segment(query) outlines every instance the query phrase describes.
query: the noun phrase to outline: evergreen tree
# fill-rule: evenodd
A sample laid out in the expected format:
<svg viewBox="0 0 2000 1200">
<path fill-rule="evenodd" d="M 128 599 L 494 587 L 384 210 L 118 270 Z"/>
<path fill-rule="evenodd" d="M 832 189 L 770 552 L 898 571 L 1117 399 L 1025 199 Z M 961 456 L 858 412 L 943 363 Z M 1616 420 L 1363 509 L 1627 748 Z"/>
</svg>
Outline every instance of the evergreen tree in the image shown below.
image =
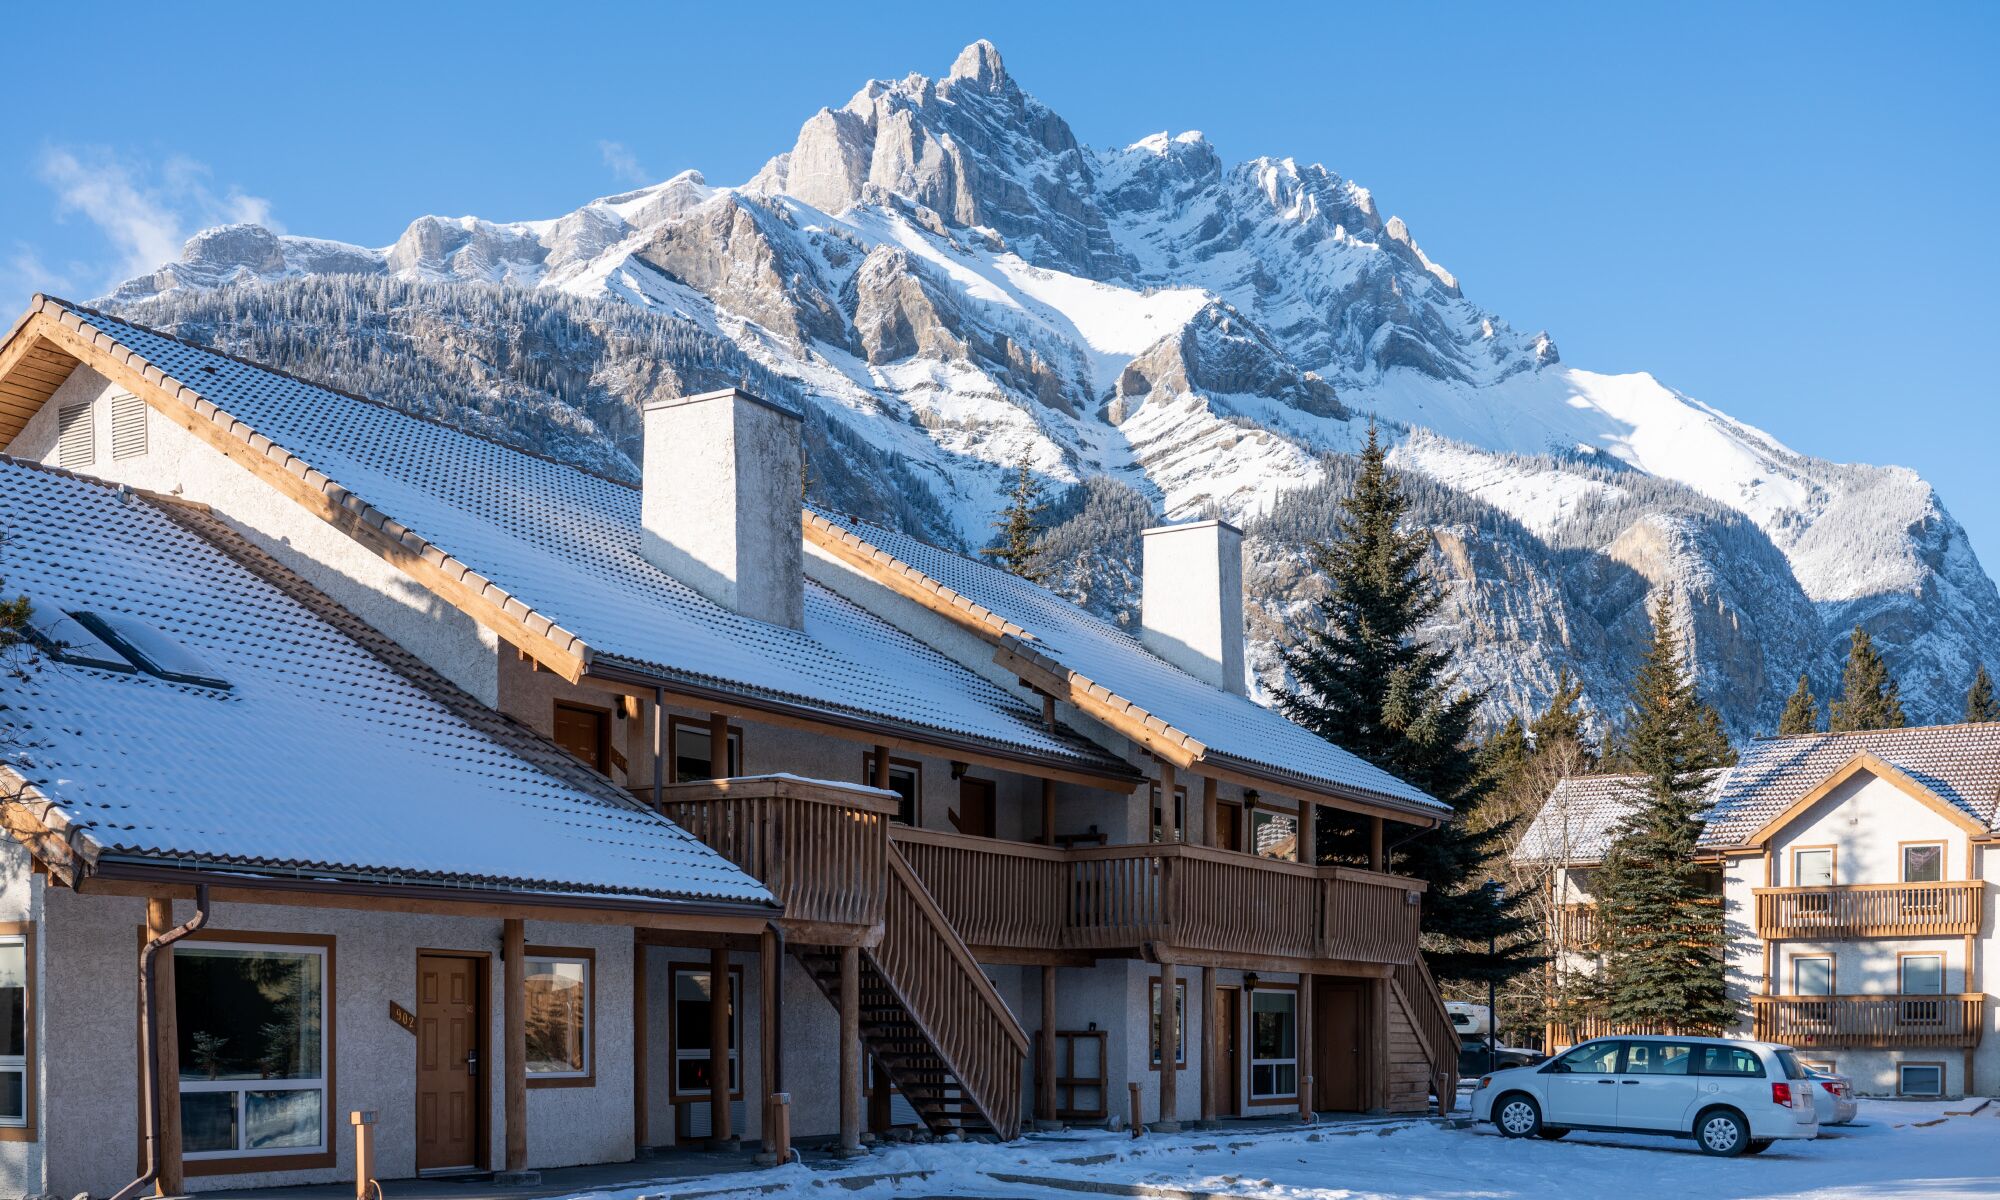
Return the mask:
<svg viewBox="0 0 2000 1200">
<path fill-rule="evenodd" d="M 1456 691 L 1445 652 L 1421 642 L 1418 631 L 1443 598 L 1420 568 L 1431 543 L 1429 531 L 1397 529 L 1408 504 L 1372 425 L 1352 494 L 1343 501 L 1333 540 L 1316 548 L 1313 557 L 1329 588 L 1316 606 L 1317 620 L 1285 655 L 1296 686 L 1278 693 L 1278 706 L 1292 720 L 1452 806 L 1458 818 L 1399 843 L 1391 868 L 1427 881 L 1422 927 L 1434 947 L 1426 956 L 1435 975 L 1454 980 L 1504 979 L 1539 964 L 1530 919 L 1521 911 L 1524 895 L 1497 895 L 1483 887 L 1485 870 L 1503 844 L 1512 822 L 1478 829 L 1466 820 L 1492 783 L 1470 734 L 1482 695 Z M 1327 813 L 1313 858 L 1354 860 L 1356 829 L 1343 829 Z M 1502 944 L 1498 956 L 1487 955 L 1489 937 Z"/>
<path fill-rule="evenodd" d="M 2000 699 L 1996 699 L 1992 681 L 1983 663 L 1977 665 L 1975 676 L 1967 695 L 1965 717 L 1966 723 L 1980 723 L 2000 721 Z"/>
<path fill-rule="evenodd" d="M 1563 666 L 1558 672 L 1555 691 L 1543 711 L 1536 716 L 1530 727 L 1535 755 L 1544 755 L 1556 749 L 1560 743 L 1567 743 L 1583 750 L 1588 758 L 1594 760 L 1595 753 L 1584 733 L 1583 714 L 1576 708 L 1583 695 L 1582 683 Z"/>
<path fill-rule="evenodd" d="M 1663 593 L 1655 609 L 1653 642 L 1634 681 L 1624 746 L 1631 770 L 1645 777 L 1644 796 L 1619 828 L 1598 880 L 1605 1015 L 1616 1023 L 1718 1031 L 1734 1022 L 1737 1013 L 1724 985 L 1726 935 L 1722 898 L 1694 859 L 1709 780 L 1732 759 L 1714 710 L 1699 700 L 1676 638 L 1671 597 Z"/>
<path fill-rule="evenodd" d="M 1024 448 L 1016 468 L 1016 481 L 1007 507 L 993 526 L 1000 534 L 997 545 L 980 550 L 981 554 L 996 559 L 1004 569 L 1031 582 L 1041 582 L 1045 573 L 1039 564 L 1041 549 L 1040 519 L 1047 506 L 1042 499 L 1042 485 L 1032 471 L 1030 451 Z"/>
<path fill-rule="evenodd" d="M 1779 736 L 1790 736 L 1820 732 L 1818 700 L 1811 690 L 1807 676 L 1802 673 L 1798 680 L 1795 690 L 1788 699 L 1781 714 L 1777 732 Z"/>
<path fill-rule="evenodd" d="M 1904 727 L 1905 721 L 1899 698 L 1899 686 L 1889 673 L 1883 660 L 1875 650 L 1868 634 L 1858 626 L 1853 631 L 1849 654 L 1843 676 L 1843 695 L 1832 702 L 1829 727 L 1832 733 Z"/>
</svg>

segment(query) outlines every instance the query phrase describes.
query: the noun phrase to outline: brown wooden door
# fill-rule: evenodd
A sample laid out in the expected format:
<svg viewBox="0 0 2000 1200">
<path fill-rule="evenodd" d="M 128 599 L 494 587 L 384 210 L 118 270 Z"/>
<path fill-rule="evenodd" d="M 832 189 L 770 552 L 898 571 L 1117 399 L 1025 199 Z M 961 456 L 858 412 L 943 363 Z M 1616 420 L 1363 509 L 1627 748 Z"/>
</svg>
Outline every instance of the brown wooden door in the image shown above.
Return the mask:
<svg viewBox="0 0 2000 1200">
<path fill-rule="evenodd" d="M 960 779 L 960 804 L 952 818 L 958 832 L 972 836 L 994 837 L 996 833 L 995 790 L 993 781 L 968 777 Z"/>
<path fill-rule="evenodd" d="M 1221 849 L 1240 852 L 1242 848 L 1242 835 L 1241 830 L 1242 806 L 1234 803 L 1223 802 L 1217 804 L 1217 828 L 1215 832 L 1215 845 Z"/>
<path fill-rule="evenodd" d="M 1315 1081 L 1315 1110 L 1353 1112 L 1364 1111 L 1364 1076 L 1367 1060 L 1364 1046 L 1366 999 L 1363 984 L 1320 979 L 1315 982 L 1312 1037 Z"/>
<path fill-rule="evenodd" d="M 481 959 L 462 957 L 422 955 L 418 964 L 417 1167 L 419 1171 L 479 1166 L 479 1068 L 476 1057 L 481 1023 L 478 982 Z"/>
<path fill-rule="evenodd" d="M 1240 1116 L 1239 1089 L 1241 1076 L 1240 1051 L 1241 1025 L 1240 990 L 1232 987 L 1218 987 L 1214 996 L 1215 1077 L 1210 1081 L 1215 1110 L 1218 1116 Z"/>
<path fill-rule="evenodd" d="M 609 773 L 610 764 L 609 713 L 595 708 L 558 701 L 554 709 L 554 740 L 582 761 L 602 773 Z"/>
</svg>

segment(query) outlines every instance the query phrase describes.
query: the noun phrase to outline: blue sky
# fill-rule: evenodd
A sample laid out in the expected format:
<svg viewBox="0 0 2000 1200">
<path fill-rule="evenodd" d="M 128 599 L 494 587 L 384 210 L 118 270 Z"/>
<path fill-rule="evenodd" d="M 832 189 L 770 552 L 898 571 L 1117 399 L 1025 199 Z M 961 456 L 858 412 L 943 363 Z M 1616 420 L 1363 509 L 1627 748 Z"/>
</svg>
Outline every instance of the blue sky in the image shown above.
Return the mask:
<svg viewBox="0 0 2000 1200">
<path fill-rule="evenodd" d="M 329 16 L 300 5 L 94 6 L 87 16 L 41 4 L 10 13 L 10 34 L 41 53 L 11 56 L 0 91 L 13 116 L 0 134 L 0 306 L 12 312 L 35 289 L 92 297 L 206 223 L 250 217 L 291 231 L 384 246 L 417 214 L 552 217 L 594 196 L 694 166 L 718 184 L 745 179 L 819 106 L 842 103 L 866 78 L 942 72 L 966 41 L 993 38 L 1016 80 L 1064 115 L 1087 144 L 1122 144 L 1159 129 L 1203 129 L 1228 160 L 1267 153 L 1320 162 L 1371 188 L 1477 301 L 1524 329 L 1547 328 L 1569 363 L 1605 371 L 1643 370 L 1819 456 L 1913 466 L 1935 482 L 1992 570 L 2000 571 L 2000 387 L 1993 381 L 2000 267 L 2000 5 L 1119 5 L 1011 3 L 986 12 L 933 3 L 563 6 L 345 3 Z"/>
</svg>

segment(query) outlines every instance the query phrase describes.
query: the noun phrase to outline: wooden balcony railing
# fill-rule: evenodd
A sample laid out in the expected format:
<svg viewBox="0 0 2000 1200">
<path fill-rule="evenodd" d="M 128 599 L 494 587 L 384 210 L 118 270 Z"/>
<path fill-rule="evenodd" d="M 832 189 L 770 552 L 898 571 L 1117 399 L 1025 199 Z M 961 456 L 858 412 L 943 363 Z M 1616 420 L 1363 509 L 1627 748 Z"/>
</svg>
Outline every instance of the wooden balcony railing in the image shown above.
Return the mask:
<svg viewBox="0 0 2000 1200">
<path fill-rule="evenodd" d="M 669 818 L 751 876 L 763 882 L 783 907 L 786 922 L 795 928 L 829 926 L 871 927 L 883 919 L 890 847 L 887 830 L 897 804 L 875 792 L 783 776 L 757 776 L 667 786 L 657 807 Z"/>
<path fill-rule="evenodd" d="M 1423 885 L 1400 877 L 1341 867 L 1314 867 L 1189 844 L 1143 844 L 1066 850 L 896 826 L 893 840 L 967 945 L 1031 950 L 1127 948 L 1154 941 L 1182 949 L 1268 958 L 1335 959 L 1403 964 L 1415 959 L 1420 909 L 1409 897 Z"/>
<path fill-rule="evenodd" d="M 1594 952 L 1597 934 L 1597 906 L 1592 903 L 1570 903 L 1557 906 L 1554 911 L 1554 945 L 1566 951 L 1589 954 Z"/>
<path fill-rule="evenodd" d="M 1972 936 L 1981 933 L 1984 884 L 1975 880 L 1922 883 L 1865 884 L 1844 886 L 1763 888 L 1755 890 L 1757 932 L 1763 938 L 1804 939 L 1946 936 Z"/>
<path fill-rule="evenodd" d="M 1965 1048 L 1979 1045 L 1984 1025 L 1984 995 L 1894 995 L 1752 996 L 1753 1028 L 1756 1039 L 1779 1042 L 1796 1047 L 1921 1048 Z"/>
</svg>

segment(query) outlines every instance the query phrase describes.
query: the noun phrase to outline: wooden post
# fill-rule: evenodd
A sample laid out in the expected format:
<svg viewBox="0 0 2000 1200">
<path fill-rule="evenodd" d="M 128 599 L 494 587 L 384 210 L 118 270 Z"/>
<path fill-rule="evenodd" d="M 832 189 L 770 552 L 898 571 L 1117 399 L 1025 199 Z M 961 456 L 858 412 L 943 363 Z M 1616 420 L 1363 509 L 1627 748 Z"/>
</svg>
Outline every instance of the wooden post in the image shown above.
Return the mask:
<svg viewBox="0 0 2000 1200">
<path fill-rule="evenodd" d="M 1297 1015 L 1298 1091 L 1299 1116 L 1302 1122 L 1310 1122 L 1313 1118 L 1315 1081 L 1312 1071 L 1314 1043 L 1313 1015 L 1314 1009 L 1314 975 L 1302 972 L 1299 979 L 1299 1010 Z"/>
<path fill-rule="evenodd" d="M 664 710 L 664 688 L 655 688 L 653 702 L 651 706 L 652 736 L 652 798 L 654 807 L 658 809 L 662 802 L 667 760 L 670 752 L 666 739 L 667 720 Z"/>
<path fill-rule="evenodd" d="M 355 1145 L 356 1185 L 355 1192 L 356 1200 L 377 1200 L 378 1190 L 375 1186 L 375 1152 L 373 1128 L 376 1122 L 376 1113 L 371 1110 L 355 1110 L 350 1112 L 350 1121 L 354 1131 Z"/>
<path fill-rule="evenodd" d="M 710 768 L 712 778 L 722 779 L 732 775 L 729 760 L 729 719 L 726 713 L 712 712 L 709 720 L 710 750 L 711 759 Z"/>
<path fill-rule="evenodd" d="M 1390 1007 L 1393 1002 L 1388 978 L 1376 978 L 1369 982 L 1369 998 L 1368 1043 L 1364 1052 L 1366 1072 L 1366 1092 L 1367 1110 L 1373 1112 L 1387 1112 L 1391 1101 L 1390 1079 L 1393 1067 L 1390 1058 Z"/>
<path fill-rule="evenodd" d="M 1145 1129 L 1143 1118 L 1141 1085 L 1137 1082 L 1128 1083 L 1131 1130 L 1131 1136 L 1136 1139 L 1142 1136 Z"/>
<path fill-rule="evenodd" d="M 1215 989 L 1214 968 L 1204 966 L 1199 973 L 1201 1026 L 1200 1083 L 1200 1121 L 1209 1123 L 1217 1120 L 1216 1037 L 1214 995 Z M 1213 796 L 1213 781 L 1210 781 L 1209 796 Z"/>
<path fill-rule="evenodd" d="M 711 1123 L 711 1144 L 717 1148 L 727 1148 L 734 1138 L 729 1065 L 729 1042 L 732 1025 L 731 1010 L 733 1002 L 728 951 L 720 947 L 711 949 L 709 971 L 711 984 L 709 1032 L 710 1046 L 709 1058 Z"/>
<path fill-rule="evenodd" d="M 1301 863 L 1309 865 L 1317 865 L 1316 838 L 1316 805 L 1310 799 L 1301 797 L 1299 801 L 1299 840 L 1297 860 Z"/>
<path fill-rule="evenodd" d="M 772 1132 L 766 1137 L 775 1163 L 782 1165 L 788 1161 L 790 1156 L 790 1097 L 788 1093 L 779 1092 L 771 1097 Z"/>
<path fill-rule="evenodd" d="M 1051 1123 L 1056 1122 L 1056 1058 L 1057 1054 L 1056 967 L 1046 964 L 1040 968 L 1041 1024 L 1037 1034 L 1037 1050 L 1035 1070 L 1036 1113 L 1040 1120 Z"/>
<path fill-rule="evenodd" d="M 1202 844 L 1211 847 L 1218 847 L 1221 841 L 1219 828 L 1220 812 L 1217 780 L 1211 776 L 1204 776 L 1203 781 L 1203 832 Z"/>
<path fill-rule="evenodd" d="M 527 1165 L 526 1090 L 525 969 L 525 937 L 523 920 L 516 918 L 503 919 L 503 1002 L 505 1170 L 510 1173 L 523 1172 Z"/>
<path fill-rule="evenodd" d="M 841 947 L 839 985 L 840 1044 L 839 1049 L 839 1153 L 843 1156 L 854 1156 L 860 1153 L 861 1100 L 860 1055 L 860 948 L 854 944 Z M 886 762 L 886 753 L 877 762 Z"/>
<path fill-rule="evenodd" d="M 1041 811 L 1041 844 L 1055 846 L 1055 806 L 1056 784 L 1054 780 L 1045 778 L 1040 781 Z"/>
<path fill-rule="evenodd" d="M 1175 1004 L 1178 978 L 1176 964 L 1162 962 L 1160 970 L 1160 1003 L 1159 1026 L 1160 1062 L 1160 1118 L 1158 1128 L 1163 1132 L 1178 1132 L 1180 1128 L 1178 1117 L 1178 1081 L 1180 1069 L 1175 1049 L 1180 1041 L 1179 1015 Z"/>
<path fill-rule="evenodd" d="M 177 1196 L 184 1193 L 183 1150 L 178 1063 L 178 1027 L 173 947 L 169 946 L 156 952 L 154 963 L 154 984 L 156 1027 L 154 1066 L 155 1096 L 159 1123 L 158 1166 L 155 1193 L 161 1196 Z M 147 905 L 147 940 L 166 934 L 175 925 L 171 898 L 149 898 Z"/>
<path fill-rule="evenodd" d="M 1370 869 L 1379 872 L 1387 869 L 1384 846 L 1384 818 L 1372 815 L 1369 819 L 1370 844 L 1369 859 Z"/>
<path fill-rule="evenodd" d="M 761 1091 L 764 1097 L 763 1150 L 776 1163 L 784 1163 L 784 1147 L 780 1145 L 776 1128 L 779 1089 L 779 1024 L 778 1009 L 781 1002 L 781 967 L 775 931 L 767 927 L 760 936 L 760 1000 L 759 1029 L 761 1056 Z"/>
<path fill-rule="evenodd" d="M 1176 773 L 1173 764 L 1162 758 L 1159 762 L 1159 781 L 1161 812 L 1161 841 L 1170 843 L 1183 840 L 1176 817 L 1175 795 Z"/>
</svg>

